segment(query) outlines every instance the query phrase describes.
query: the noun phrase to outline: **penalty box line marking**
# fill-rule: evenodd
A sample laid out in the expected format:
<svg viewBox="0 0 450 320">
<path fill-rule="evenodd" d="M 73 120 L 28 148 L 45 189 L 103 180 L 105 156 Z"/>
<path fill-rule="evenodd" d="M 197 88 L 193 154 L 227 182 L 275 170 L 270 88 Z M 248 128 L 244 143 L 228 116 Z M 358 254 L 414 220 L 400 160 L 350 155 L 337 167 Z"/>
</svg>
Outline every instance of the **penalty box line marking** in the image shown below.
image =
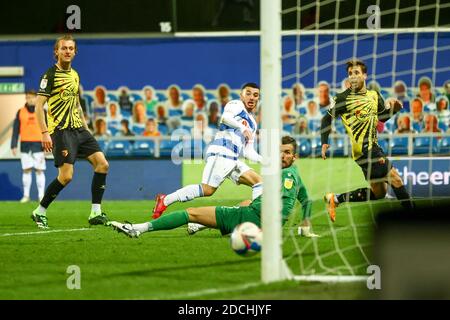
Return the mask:
<svg viewBox="0 0 450 320">
<path fill-rule="evenodd" d="M 81 228 L 77 229 L 61 229 L 44 231 L 28 232 L 14 233 L 10 233 L 0 234 L 0 237 L 15 236 L 28 235 L 32 235 L 45 234 L 52 233 L 67 232 L 86 231 L 92 230 L 94 229 L 86 228 Z"/>
</svg>

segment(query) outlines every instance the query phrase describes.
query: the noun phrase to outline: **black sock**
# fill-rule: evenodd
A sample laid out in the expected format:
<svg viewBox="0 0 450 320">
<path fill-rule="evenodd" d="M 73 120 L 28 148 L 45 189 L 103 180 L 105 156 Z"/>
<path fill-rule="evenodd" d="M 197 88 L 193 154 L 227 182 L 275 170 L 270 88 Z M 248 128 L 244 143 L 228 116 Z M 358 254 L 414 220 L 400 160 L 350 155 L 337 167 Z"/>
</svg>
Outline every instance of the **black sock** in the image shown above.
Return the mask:
<svg viewBox="0 0 450 320">
<path fill-rule="evenodd" d="M 56 178 L 49 184 L 46 190 L 43 198 L 40 203 L 41 207 L 48 208 L 52 201 L 56 198 L 59 193 L 65 186 L 61 184 L 57 178 Z"/>
<path fill-rule="evenodd" d="M 106 173 L 102 173 L 94 172 L 94 174 L 91 187 L 92 197 L 92 203 L 95 204 L 101 204 L 102 199 L 106 186 L 106 178 L 107 174 Z"/>
<path fill-rule="evenodd" d="M 361 202 L 371 200 L 375 200 L 376 198 L 375 194 L 373 193 L 371 189 L 367 188 L 361 188 L 349 192 L 337 195 L 337 198 L 339 203 L 348 202 Z M 368 196 L 368 192 L 369 194 L 369 199 Z"/>
<path fill-rule="evenodd" d="M 401 205 L 405 208 L 408 209 L 412 209 L 414 208 L 414 204 L 411 199 L 405 187 L 405 186 L 402 185 L 401 187 L 397 188 L 393 186 L 391 186 L 397 199 L 401 201 Z"/>
</svg>

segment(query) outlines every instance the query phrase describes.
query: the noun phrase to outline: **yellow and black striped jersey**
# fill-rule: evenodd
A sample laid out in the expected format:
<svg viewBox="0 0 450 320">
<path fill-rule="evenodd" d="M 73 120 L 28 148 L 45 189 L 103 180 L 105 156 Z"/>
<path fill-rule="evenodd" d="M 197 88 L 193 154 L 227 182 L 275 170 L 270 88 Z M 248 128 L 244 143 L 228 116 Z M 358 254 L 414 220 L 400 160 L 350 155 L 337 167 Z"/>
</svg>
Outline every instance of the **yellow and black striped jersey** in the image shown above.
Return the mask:
<svg viewBox="0 0 450 320">
<path fill-rule="evenodd" d="M 47 103 L 48 107 L 47 117 L 48 123 L 48 130 L 50 134 L 56 129 L 60 130 L 70 128 L 79 128 L 83 126 L 78 106 L 79 84 L 80 83 L 78 73 L 72 68 L 69 70 L 62 70 L 56 64 L 54 66 L 48 69 L 46 73 L 42 76 L 39 88 L 38 95 L 42 95 L 48 97 Z"/>
<path fill-rule="evenodd" d="M 377 137 L 377 126 L 380 115 L 384 115 L 387 111 L 385 107 L 384 100 L 378 92 L 373 90 L 366 90 L 366 92 L 354 92 L 349 89 L 335 96 L 334 101 L 327 112 L 333 118 L 340 116 L 350 138 L 352 147 L 352 156 L 355 161 L 363 155 L 367 155 L 368 151 L 372 150 L 372 146 L 378 142 Z"/>
</svg>

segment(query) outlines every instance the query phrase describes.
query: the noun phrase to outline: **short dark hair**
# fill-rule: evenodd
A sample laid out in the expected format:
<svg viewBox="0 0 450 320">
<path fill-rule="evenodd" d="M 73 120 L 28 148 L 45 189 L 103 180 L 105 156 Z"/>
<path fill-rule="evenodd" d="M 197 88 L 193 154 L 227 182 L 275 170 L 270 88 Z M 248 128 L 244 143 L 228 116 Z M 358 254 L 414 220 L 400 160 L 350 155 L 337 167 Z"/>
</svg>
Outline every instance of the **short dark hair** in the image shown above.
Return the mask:
<svg viewBox="0 0 450 320">
<path fill-rule="evenodd" d="M 28 90 L 24 93 L 27 95 L 37 95 L 36 91 L 32 89 Z"/>
<path fill-rule="evenodd" d="M 243 90 L 247 87 L 258 89 L 260 89 L 258 85 L 257 84 L 252 82 L 247 82 L 249 83 L 245 83 L 241 88 L 241 90 Z"/>
<path fill-rule="evenodd" d="M 282 139 L 282 145 L 291 144 L 293 146 L 294 154 L 298 153 L 297 152 L 297 142 L 293 137 L 289 136 L 283 136 Z"/>
<path fill-rule="evenodd" d="M 356 66 L 360 66 L 363 73 L 366 74 L 367 74 L 367 67 L 365 63 L 361 60 L 357 59 L 352 59 L 346 62 L 346 71 L 348 72 L 350 68 Z"/>
</svg>

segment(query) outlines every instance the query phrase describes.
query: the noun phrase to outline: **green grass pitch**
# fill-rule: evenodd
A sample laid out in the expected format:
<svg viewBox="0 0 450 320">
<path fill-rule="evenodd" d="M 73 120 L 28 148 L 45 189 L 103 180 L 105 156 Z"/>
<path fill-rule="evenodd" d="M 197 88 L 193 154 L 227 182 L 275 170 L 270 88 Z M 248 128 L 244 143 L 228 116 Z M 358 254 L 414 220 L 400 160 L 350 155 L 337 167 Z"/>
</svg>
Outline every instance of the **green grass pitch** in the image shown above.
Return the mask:
<svg viewBox="0 0 450 320">
<path fill-rule="evenodd" d="M 90 208 L 90 201 L 54 201 L 47 214 L 51 228 L 44 232 L 38 229 L 30 219 L 30 213 L 37 203 L 20 204 L 16 202 L 0 202 L 0 299 L 332 299 L 336 298 L 345 299 L 365 298 L 368 293 L 364 283 L 331 284 L 296 282 L 289 281 L 268 285 L 260 284 L 260 255 L 244 259 L 230 250 L 229 237 L 222 237 L 218 230 L 206 230 L 193 236 L 188 236 L 185 228 L 145 234 L 138 239 L 130 239 L 104 226 L 89 227 L 87 221 Z M 336 159 L 324 161 L 320 159 L 303 159 L 297 161 L 301 176 L 313 200 L 313 221 L 314 231 L 322 236 L 314 241 L 296 236 L 296 228 L 300 207 L 284 229 L 284 255 L 294 274 L 365 274 L 366 258 L 370 259 L 371 239 L 374 218 L 377 208 L 388 205 L 398 205 L 395 201 L 378 203 L 371 205 L 361 204 L 339 207 L 337 222 L 332 225 L 327 217 L 322 199 L 324 192 L 330 190 L 338 192 L 365 185 L 358 167 L 349 159 Z M 102 207 L 112 220 L 142 222 L 149 220 L 154 201 L 105 201 Z M 172 206 L 169 211 L 190 206 L 215 205 L 234 205 L 251 196 L 251 190 L 247 187 L 233 185 L 230 181 L 226 181 L 214 196 Z M 186 163 L 183 172 L 184 184 L 200 182 L 203 165 Z M 72 265 L 79 266 L 81 273 L 81 290 L 68 290 L 66 283 L 68 277 L 67 268 Z"/>
</svg>

